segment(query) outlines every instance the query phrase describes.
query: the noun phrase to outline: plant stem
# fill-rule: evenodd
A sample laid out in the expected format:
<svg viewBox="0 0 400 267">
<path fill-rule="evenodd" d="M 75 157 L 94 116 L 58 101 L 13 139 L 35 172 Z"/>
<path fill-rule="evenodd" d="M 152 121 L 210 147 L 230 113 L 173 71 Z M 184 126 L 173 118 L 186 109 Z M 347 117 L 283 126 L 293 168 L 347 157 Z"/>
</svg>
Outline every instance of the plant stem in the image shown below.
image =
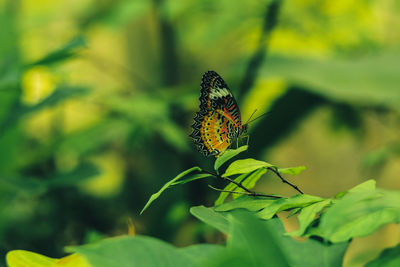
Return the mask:
<svg viewBox="0 0 400 267">
<path fill-rule="evenodd" d="M 236 182 L 236 181 L 233 180 L 228 177 L 223 177 L 217 174 L 210 172 L 206 170 L 203 170 L 203 172 L 207 173 L 216 177 L 222 179 L 226 180 L 232 183 L 246 191 L 246 192 L 250 194 L 253 194 L 256 193 L 248 189 L 241 184 Z"/>
<path fill-rule="evenodd" d="M 239 194 L 243 194 L 253 196 L 267 197 L 274 198 L 283 198 L 279 196 L 277 196 L 264 194 L 260 193 L 252 192 L 241 192 L 228 190 L 224 190 L 216 188 L 210 185 L 207 185 L 212 189 L 221 192 L 234 193 Z"/>
<path fill-rule="evenodd" d="M 267 169 L 272 171 L 273 172 L 280 178 L 282 182 L 287 184 L 294 188 L 296 190 L 301 194 L 304 194 L 297 186 L 291 183 L 282 177 L 280 173 L 275 169 L 271 167 L 268 167 Z"/>
</svg>

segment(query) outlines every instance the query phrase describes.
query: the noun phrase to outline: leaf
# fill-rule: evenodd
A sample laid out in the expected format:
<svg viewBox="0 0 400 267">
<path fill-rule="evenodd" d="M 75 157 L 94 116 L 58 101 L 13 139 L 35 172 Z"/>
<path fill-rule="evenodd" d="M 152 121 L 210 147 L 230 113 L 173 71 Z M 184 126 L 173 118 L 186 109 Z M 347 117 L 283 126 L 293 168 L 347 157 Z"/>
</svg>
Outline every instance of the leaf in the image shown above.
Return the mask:
<svg viewBox="0 0 400 267">
<path fill-rule="evenodd" d="M 398 86 L 400 79 L 397 70 L 400 59 L 400 55 L 397 51 L 395 52 L 363 57 L 349 60 L 316 60 L 301 58 L 277 57 L 269 57 L 261 73 L 265 77 L 274 77 L 278 76 L 283 77 L 294 83 L 301 85 L 302 89 L 328 99 L 347 103 L 368 106 L 376 106 L 381 107 L 382 105 L 399 111 L 400 103 L 400 93 Z"/>
<path fill-rule="evenodd" d="M 179 180 L 171 184 L 171 186 L 183 184 L 185 184 L 189 182 L 193 181 L 210 177 L 215 177 L 210 174 L 206 173 L 200 173 L 198 174 L 194 174 L 190 176 L 187 178 Z"/>
<path fill-rule="evenodd" d="M 334 244 L 325 243 L 321 241 L 309 238 L 308 240 L 300 242 L 288 236 L 284 236 L 285 230 L 281 221 L 279 218 L 276 217 L 264 222 L 268 227 L 270 227 L 275 238 L 279 243 L 290 262 L 291 266 L 323 267 L 341 267 L 342 265 L 344 255 L 349 244 L 349 242 Z"/>
<path fill-rule="evenodd" d="M 214 164 L 214 168 L 218 173 L 218 169 L 226 162 L 240 153 L 247 150 L 248 148 L 247 144 L 236 149 L 227 149 L 221 156 L 216 159 Z"/>
<path fill-rule="evenodd" d="M 214 210 L 217 211 L 229 211 L 235 209 L 246 209 L 250 211 L 258 211 L 270 205 L 274 200 L 265 198 L 242 195 L 238 198 L 234 200 L 215 207 Z"/>
<path fill-rule="evenodd" d="M 251 266 L 265 266 L 267 262 L 269 266 L 289 266 L 288 260 L 281 247 L 272 232 L 273 230 L 249 212 L 246 212 L 242 210 L 237 210 L 231 213 L 230 211 L 228 218 L 232 225 L 230 232 L 230 237 L 228 240 L 227 247 L 233 249 L 240 251 L 251 259 Z"/>
<path fill-rule="evenodd" d="M 379 256 L 379 257 L 366 264 L 365 267 L 396 267 L 400 266 L 400 244 L 396 246 L 391 248 L 385 249 Z"/>
<path fill-rule="evenodd" d="M 314 203 L 322 201 L 323 199 L 319 197 L 303 194 L 294 196 L 290 198 L 283 198 L 275 200 L 268 206 L 257 214 L 260 218 L 267 220 L 272 218 L 275 214 L 281 211 L 286 210 L 297 208 L 302 208 L 310 205 Z"/>
<path fill-rule="evenodd" d="M 224 233 L 228 233 L 229 231 L 229 226 L 228 221 L 225 216 L 220 213 L 215 211 L 211 208 L 207 208 L 203 206 L 198 206 L 194 207 L 190 207 L 190 213 L 205 223 L 212 226 L 213 227 Z"/>
<path fill-rule="evenodd" d="M 211 260 L 210 259 L 214 258 L 214 259 L 219 257 L 220 255 L 225 254 L 227 253 L 227 249 L 225 247 L 217 245 L 211 244 L 197 244 L 199 245 L 194 245 L 182 248 L 179 249 L 179 251 L 189 258 L 198 266 L 210 266 L 206 263 Z"/>
<path fill-rule="evenodd" d="M 324 208 L 328 206 L 332 201 L 333 200 L 327 199 L 322 201 L 321 201 L 310 205 L 302 209 L 301 209 L 300 213 L 297 218 L 298 218 L 299 224 L 299 229 L 295 231 L 287 233 L 287 235 L 296 236 L 302 236 L 305 231 L 310 224 L 312 223 L 316 216 L 318 212 L 319 212 Z"/>
<path fill-rule="evenodd" d="M 76 55 L 78 49 L 86 46 L 86 42 L 83 36 L 76 36 L 71 40 L 63 47 L 50 53 L 41 59 L 38 60 L 27 65 L 27 67 L 30 67 L 38 65 L 49 65 L 63 61 L 72 57 Z"/>
<path fill-rule="evenodd" d="M 103 145 L 108 144 L 114 140 L 118 140 L 122 139 L 131 128 L 131 123 L 125 120 L 115 119 L 106 119 L 93 126 L 88 128 L 69 135 L 64 138 L 58 145 L 56 149 L 59 154 L 63 154 L 67 155 L 70 154 L 78 156 L 89 154 L 91 152 L 92 152 Z"/>
<path fill-rule="evenodd" d="M 232 222 L 232 229 L 230 235 L 233 239 L 228 241 L 228 248 L 231 242 L 235 242 L 239 246 L 250 247 L 248 254 L 252 256 L 253 263 L 259 259 L 263 259 L 263 263 L 253 266 L 266 266 L 265 262 L 268 262 L 267 266 L 283 266 L 287 265 L 292 266 L 323 267 L 338 267 L 342 266 L 343 258 L 349 243 L 331 244 L 325 243 L 312 239 L 300 242 L 283 235 L 285 230 L 280 219 L 276 217 L 266 221 L 256 219 L 247 211 L 248 215 L 242 210 L 228 213 L 233 215 L 238 225 L 234 225 L 235 221 Z M 234 230 L 240 227 L 240 233 Z M 263 258 L 265 254 L 268 259 Z M 280 255 L 278 260 L 276 255 Z"/>
<path fill-rule="evenodd" d="M 92 266 L 110 267 L 129 266 L 144 266 L 149 267 L 153 266 L 157 267 L 164 266 L 194 266 L 193 260 L 168 243 L 154 238 L 143 236 L 123 236 L 102 240 L 102 241 L 86 245 L 66 248 L 67 252 L 75 252 L 85 257 Z"/>
<path fill-rule="evenodd" d="M 241 175 L 233 180 L 238 183 L 242 183 L 242 185 L 249 189 L 252 189 L 261 176 L 266 173 L 267 170 L 263 168 L 256 171 L 250 174 L 246 173 Z M 244 190 L 233 183 L 229 183 L 223 190 L 228 191 L 243 192 Z M 227 197 L 232 193 L 229 192 L 221 192 L 217 200 L 215 201 L 215 205 L 219 205 L 223 203 Z M 233 198 L 236 199 L 236 198 L 241 196 L 241 194 L 233 194 Z"/>
<path fill-rule="evenodd" d="M 248 159 L 238 160 L 230 164 L 226 171 L 222 176 L 225 177 L 233 175 L 247 173 L 251 172 L 260 168 L 270 167 L 274 167 L 274 165 L 268 163 L 263 161 L 259 161 L 251 158 Z"/>
<path fill-rule="evenodd" d="M 321 236 L 332 242 L 340 242 L 348 240 L 355 237 L 365 236 L 372 233 L 377 229 L 382 226 L 389 223 L 400 223 L 400 191 L 374 190 L 368 191 L 362 191 L 350 192 L 340 199 L 335 202 L 321 217 L 317 233 Z"/>
<path fill-rule="evenodd" d="M 304 171 L 305 169 L 306 171 L 306 167 L 304 166 L 297 166 L 299 167 L 283 168 L 279 168 L 278 171 L 279 173 L 284 174 L 297 175 Z"/>
<path fill-rule="evenodd" d="M 192 168 L 187 170 L 183 172 L 182 172 L 174 178 L 165 184 L 158 192 L 153 194 L 148 201 L 140 213 L 141 214 L 148 208 L 150 204 L 160 196 L 162 192 L 169 188 L 172 184 L 181 178 L 190 173 L 195 171 L 199 171 L 200 173 L 201 169 L 198 167 L 194 167 Z"/>
<path fill-rule="evenodd" d="M 2 176 L 0 179 L 0 184 L 1 192 L 5 192 L 3 191 L 6 190 L 13 192 L 14 195 L 16 193 L 14 192 L 22 193 L 31 196 L 43 194 L 47 189 L 45 181 L 42 181 L 32 177 L 23 177 L 15 176 L 17 177 L 6 176 Z"/>
<path fill-rule="evenodd" d="M 224 267 L 228 266 L 230 267 L 234 267 L 253 266 L 252 261 L 249 257 L 249 256 L 244 254 L 242 250 L 228 249 L 227 248 L 223 254 L 219 254 L 217 257 L 213 257 L 206 261 L 201 265 L 198 267 Z"/>
<path fill-rule="evenodd" d="M 28 251 L 22 250 L 14 250 L 7 253 L 6 258 L 7 263 L 9 267 L 23 267 L 27 266 L 32 267 L 59 267 L 57 266 L 64 267 L 91 267 L 91 265 L 81 256 L 77 254 L 72 254 L 67 256 L 60 259 L 51 258 L 40 254 Z"/>
<path fill-rule="evenodd" d="M 371 179 L 372 180 L 367 180 L 367 181 L 360 184 L 354 187 L 347 192 L 362 192 L 375 191 L 376 189 L 376 181 Z"/>
<path fill-rule="evenodd" d="M 248 189 L 250 189 L 254 188 L 257 182 L 261 177 L 263 175 L 267 172 L 267 169 L 263 168 L 257 170 L 248 176 L 242 183 L 242 185 Z M 244 192 L 244 189 L 236 187 L 234 191 L 239 192 Z M 234 200 L 235 199 L 241 195 L 239 194 L 235 194 L 237 195 L 233 195 Z"/>
<path fill-rule="evenodd" d="M 88 93 L 89 89 L 82 87 L 74 87 L 62 85 L 55 89 L 55 91 L 42 101 L 35 105 L 26 107 L 25 106 L 24 113 L 33 112 L 35 112 L 44 108 L 51 107 L 55 106 L 61 102 L 71 98 L 82 96 Z"/>
<path fill-rule="evenodd" d="M 9 267 L 31 266 L 32 267 L 53 267 L 57 261 L 57 259 L 47 257 L 40 254 L 28 251 L 22 250 L 14 250 L 7 253 L 6 260 Z"/>
<path fill-rule="evenodd" d="M 290 212 L 288 216 L 286 217 L 289 218 L 299 213 L 302 209 L 303 208 L 293 208 Z"/>
<path fill-rule="evenodd" d="M 56 88 L 54 92 L 42 101 L 37 104 L 32 106 L 16 105 L 13 110 L 8 116 L 4 118 L 4 121 L 0 125 L 0 129 L 9 127 L 13 125 L 18 122 L 21 117 L 30 113 L 38 111 L 48 107 L 52 107 L 58 104 L 63 101 L 80 96 L 87 94 L 90 91 L 86 88 L 80 87 L 61 86 Z"/>
<path fill-rule="evenodd" d="M 229 195 L 231 193 L 227 192 L 221 192 L 214 205 L 216 206 L 222 204 Z M 238 187 L 233 183 L 229 183 L 223 190 L 228 191 L 233 191 L 233 190 Z M 239 183 L 249 175 L 249 174 L 245 173 L 247 174 L 243 174 L 234 179 L 235 182 Z"/>
</svg>

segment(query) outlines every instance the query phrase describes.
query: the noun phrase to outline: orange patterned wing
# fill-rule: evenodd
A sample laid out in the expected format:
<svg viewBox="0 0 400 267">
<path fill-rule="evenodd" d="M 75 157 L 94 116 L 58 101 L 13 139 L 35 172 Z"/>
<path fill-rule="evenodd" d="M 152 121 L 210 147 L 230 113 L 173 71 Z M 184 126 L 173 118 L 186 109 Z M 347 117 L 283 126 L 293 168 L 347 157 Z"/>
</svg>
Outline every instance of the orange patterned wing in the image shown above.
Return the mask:
<svg viewBox="0 0 400 267">
<path fill-rule="evenodd" d="M 241 114 L 235 99 L 227 84 L 225 82 L 216 72 L 212 71 L 208 71 L 203 75 L 202 80 L 201 86 L 200 105 L 200 110 L 218 110 L 227 117 L 229 117 L 234 123 L 236 127 L 241 127 Z"/>
<path fill-rule="evenodd" d="M 223 116 L 219 113 L 215 111 L 211 111 L 205 115 L 200 128 L 201 143 L 204 144 L 204 148 L 208 151 L 208 153 L 217 157 L 223 153 L 232 143 L 232 137 L 230 133 L 229 134 L 229 129 L 232 128 L 232 124 L 230 120 Z"/>
<path fill-rule="evenodd" d="M 227 85 L 219 75 L 213 71 L 208 71 L 203 75 L 201 87 L 200 104 L 200 109 L 196 114 L 193 125 L 192 124 L 193 132 L 189 135 L 193 138 L 198 150 L 206 156 L 213 155 L 217 157 L 221 155 L 232 143 L 234 139 L 240 134 L 242 127 L 240 113 L 239 109 L 233 96 Z"/>
</svg>

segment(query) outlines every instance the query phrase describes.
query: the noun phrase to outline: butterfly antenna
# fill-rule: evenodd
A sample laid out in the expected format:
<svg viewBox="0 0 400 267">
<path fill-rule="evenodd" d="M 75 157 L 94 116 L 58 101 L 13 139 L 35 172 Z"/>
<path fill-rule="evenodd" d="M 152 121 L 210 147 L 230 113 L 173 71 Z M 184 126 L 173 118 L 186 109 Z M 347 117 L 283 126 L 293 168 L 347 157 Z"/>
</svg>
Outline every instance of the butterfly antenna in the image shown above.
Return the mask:
<svg viewBox="0 0 400 267">
<path fill-rule="evenodd" d="M 247 122 L 248 123 L 250 123 L 260 118 L 261 117 L 271 113 L 272 112 L 266 112 L 262 114 L 254 119 Z"/>
<path fill-rule="evenodd" d="M 257 110 L 258 109 L 255 109 L 245 124 L 248 124 L 250 120 Z"/>
</svg>

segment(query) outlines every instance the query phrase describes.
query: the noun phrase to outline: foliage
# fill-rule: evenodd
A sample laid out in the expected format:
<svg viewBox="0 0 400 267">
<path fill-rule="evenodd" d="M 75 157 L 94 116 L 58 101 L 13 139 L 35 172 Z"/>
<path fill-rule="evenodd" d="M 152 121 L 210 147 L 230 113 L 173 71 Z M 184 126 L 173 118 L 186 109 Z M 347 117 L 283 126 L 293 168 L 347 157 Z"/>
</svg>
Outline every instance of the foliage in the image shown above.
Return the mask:
<svg viewBox="0 0 400 267">
<path fill-rule="evenodd" d="M 374 181 L 369 180 L 331 199 L 324 199 L 312 196 L 300 195 L 276 200 L 244 195 L 234 200 L 215 207 L 207 208 L 203 206 L 191 207 L 190 212 L 196 217 L 229 236 L 226 245 L 199 244 L 183 248 L 178 248 L 155 238 L 143 236 L 126 236 L 107 239 L 91 244 L 67 248 L 68 252 L 77 253 L 71 255 L 75 262 L 81 261 L 84 266 L 102 266 L 106 267 L 135 265 L 142 266 L 228 266 L 241 266 L 245 265 L 254 266 L 269 264 L 276 266 L 342 266 L 344 254 L 352 238 L 369 234 L 385 223 L 398 223 L 400 211 L 400 192 L 376 189 Z M 10 267 L 22 266 L 23 262 L 32 264 L 36 262 L 37 266 L 68 266 L 65 260 L 63 265 L 58 261 L 31 252 L 13 251 L 6 256 Z M 280 219 L 275 215 L 280 211 L 297 209 L 300 228 L 296 232 L 286 233 Z M 367 266 L 396 266 L 398 259 L 397 247 L 383 252 L 379 258 L 370 262 Z M 298 241 L 286 235 L 306 236 L 310 237 L 305 241 Z"/>
<path fill-rule="evenodd" d="M 397 245 L 396 247 L 385 249 L 378 258 L 370 262 L 365 266 L 367 267 L 384 266 L 391 267 L 398 266 L 400 263 L 400 245 Z"/>
<path fill-rule="evenodd" d="M 346 249 L 353 238 L 370 234 L 383 225 L 400 222 L 400 192 L 377 189 L 373 180 L 369 180 L 351 189 L 340 193 L 336 197 L 327 199 L 315 196 L 300 194 L 288 198 L 280 197 L 246 195 L 247 191 L 234 191 L 242 188 L 232 182 L 227 186 L 235 185 L 221 195 L 215 207 L 207 208 L 203 206 L 193 207 L 189 210 L 194 216 L 229 236 L 226 246 L 212 245 L 196 245 L 180 249 L 153 238 L 143 236 L 115 238 L 77 247 L 68 248 L 68 252 L 74 252 L 82 256 L 93 266 L 118 266 L 132 264 L 154 266 L 223 266 L 227 264 L 258 266 L 268 262 L 276 266 L 341 266 Z M 268 168 L 274 165 L 252 159 L 233 161 L 222 176 L 215 174 L 213 178 L 222 179 L 233 174 L 239 175 L 235 181 L 244 185 L 243 179 L 257 173 L 257 181 Z M 169 187 L 213 176 L 211 172 L 204 171 L 198 167 L 194 167 L 181 173 L 164 185 L 159 192 L 153 194 L 143 209 L 142 212 Z M 298 213 L 299 229 L 286 233 L 280 220 L 276 215 L 282 211 L 292 211 L 292 215 Z M 371 266 L 380 262 L 393 264 L 396 260 L 397 254 L 390 251 L 382 253 L 380 258 L 370 262 Z M 227 193 L 240 192 L 244 195 L 223 204 Z M 232 157 L 226 156 L 215 165 L 216 170 Z M 228 155 L 237 155 L 247 147 L 227 151 Z M 297 167 L 295 169 L 285 168 L 288 173 L 297 173 L 305 168 Z M 307 241 L 297 241 L 288 236 L 307 237 Z M 256 182 L 245 184 L 251 189 Z"/>
<path fill-rule="evenodd" d="M 261 176 L 267 172 L 268 168 L 273 168 L 277 170 L 279 169 L 275 166 L 263 161 L 259 161 L 251 158 L 247 159 L 233 161 L 221 176 L 217 174 L 219 172 L 219 168 L 226 162 L 236 155 L 246 150 L 248 146 L 243 146 L 236 149 L 229 149 L 219 158 L 215 162 L 214 167 L 216 174 L 203 170 L 199 167 L 194 167 L 183 172 L 168 182 L 156 193 L 152 195 L 141 212 L 141 213 L 148 208 L 150 204 L 160 196 L 162 192 L 173 185 L 182 184 L 192 181 L 210 177 L 222 179 L 226 179 L 229 181 L 233 181 L 228 177 L 234 175 L 241 174 L 241 176 L 237 177 L 234 181 L 226 186 L 218 199 L 217 199 L 216 204 L 222 203 L 230 193 L 242 193 L 244 188 L 251 189 L 255 186 L 256 182 L 261 178 Z M 298 174 L 306 168 L 302 166 L 301 167 L 287 168 L 283 169 L 283 173 Z M 195 171 L 200 172 L 193 175 L 189 175 Z M 243 193 L 250 194 L 249 191 Z M 237 184 L 244 185 L 241 187 Z M 224 156 L 226 152 L 228 155 Z"/>
<path fill-rule="evenodd" d="M 384 133 L 390 132 L 385 127 L 397 121 L 399 102 L 398 47 L 400 36 L 397 31 L 399 6 L 392 1 L 311 1 L 249 0 L 238 5 L 228 1 L 137 0 L 99 1 L 23 1 L 5 0 L 0 2 L 0 228 L 0 255 L 3 259 L 8 250 L 8 264 L 43 264 L 79 266 L 86 257 L 75 254 L 62 258 L 64 247 L 71 244 L 86 244 L 94 236 L 98 239 L 120 233 L 125 217 L 133 217 L 141 232 L 177 245 L 200 242 L 212 235 L 209 228 L 193 223 L 188 217 L 187 206 L 216 203 L 215 209 L 202 209 L 202 213 L 220 214 L 218 228 L 235 224 L 235 239 L 228 245 L 200 245 L 179 249 L 155 239 L 152 243 L 182 252 L 182 259 L 201 265 L 204 258 L 214 259 L 209 266 L 242 261 L 252 264 L 266 261 L 258 247 L 239 247 L 237 243 L 246 241 L 240 234 L 242 223 L 261 228 L 252 222 L 254 215 L 278 222 L 274 214 L 284 209 L 299 217 L 300 228 L 288 235 L 309 237 L 316 248 L 321 243 L 313 237 L 321 236 L 334 242 L 370 233 L 382 225 L 397 221 L 396 209 L 397 193 L 381 189 L 344 194 L 334 198 L 299 196 L 283 199 L 243 196 L 247 192 L 228 178 L 250 189 L 266 174 L 298 175 L 304 167 L 279 168 L 264 161 L 267 155 L 301 127 L 312 127 L 313 131 L 321 132 L 332 122 L 328 120 L 310 126 L 307 116 L 322 107 L 330 110 L 337 125 L 328 131 L 332 134 L 345 125 L 352 134 L 364 133 L 366 138 L 371 131 L 360 131 L 363 127 Z M 237 98 L 244 120 L 255 109 L 272 112 L 250 125 L 250 146 L 227 152 L 214 163 L 214 173 L 206 172 L 213 167 L 209 160 L 201 157 L 191 146 L 187 131 L 197 104 L 200 74 L 208 69 L 214 69 L 223 75 Z M 353 142 L 362 146 L 359 152 L 369 170 L 391 165 L 398 155 L 398 135 L 386 135 L 370 139 L 356 138 Z M 153 188 L 174 188 L 173 193 L 161 195 L 163 201 L 155 201 L 143 216 L 137 216 Z M 294 262 L 279 243 L 263 244 L 282 256 L 276 263 L 285 264 Z M 211 186 L 225 189 L 215 201 L 215 192 L 204 187 L 205 178 Z M 171 177 L 195 165 L 194 172 L 183 173 L 164 187 L 166 177 Z M 394 249 L 383 254 L 376 264 L 391 262 Z M 249 209 L 251 214 L 236 219 L 237 207 Z M 91 243 L 81 250 L 97 257 Z M 396 177 L 389 174 L 385 184 L 396 186 Z M 340 182 L 331 187 L 328 195 L 342 190 Z M 323 141 L 307 135 L 307 142 L 319 144 Z M 16 249 L 35 251 L 53 257 L 48 258 Z M 339 253 L 328 252 L 326 261 L 333 257 L 340 258 Z M 246 149 L 256 160 L 242 158 Z M 355 215 L 348 205 L 352 203 L 360 210 Z M 334 216 L 349 216 L 349 222 L 340 221 Z M 310 183 L 325 178 L 310 175 Z M 220 258 L 212 255 L 216 250 L 225 251 Z M 275 233 L 265 230 L 262 236 L 270 238 Z M 348 180 L 338 168 L 335 176 Z M 371 113 L 380 123 L 367 121 Z M 359 230 L 350 233 L 351 225 L 357 225 Z M 267 156 L 281 165 L 272 153 Z M 320 153 L 315 153 L 310 159 L 319 159 Z M 238 249 L 250 255 L 241 257 Z M 99 241 L 99 247 L 109 240 Z M 325 142 L 333 143 L 327 135 Z"/>
</svg>

